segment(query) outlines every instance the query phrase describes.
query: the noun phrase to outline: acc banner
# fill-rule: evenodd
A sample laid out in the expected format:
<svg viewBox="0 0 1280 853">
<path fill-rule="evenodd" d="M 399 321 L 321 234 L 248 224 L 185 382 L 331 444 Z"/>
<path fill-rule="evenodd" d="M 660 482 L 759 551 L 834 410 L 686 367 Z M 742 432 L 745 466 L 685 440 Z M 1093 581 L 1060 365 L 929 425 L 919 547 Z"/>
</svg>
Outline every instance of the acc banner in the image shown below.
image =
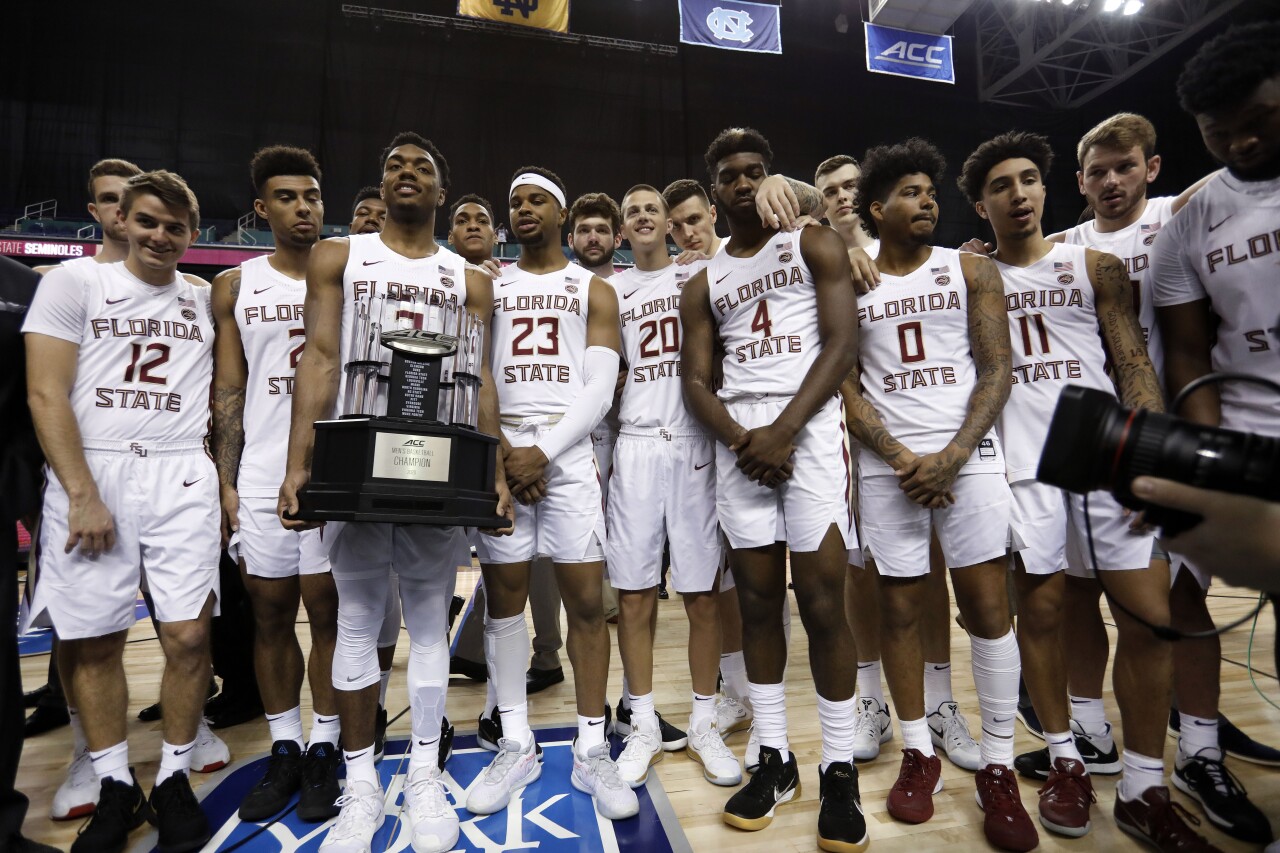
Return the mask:
<svg viewBox="0 0 1280 853">
<path fill-rule="evenodd" d="M 950 36 L 919 33 L 865 23 L 865 30 L 868 71 L 955 84 L 953 63 L 952 40 Z"/>
<path fill-rule="evenodd" d="M 780 33 L 779 6 L 729 0 L 680 0 L 681 25 L 680 40 L 684 43 L 743 51 L 782 54 Z"/>
<path fill-rule="evenodd" d="M 458 0 L 458 14 L 496 22 L 520 25 L 568 33 L 569 13 L 569 0 Z"/>
</svg>

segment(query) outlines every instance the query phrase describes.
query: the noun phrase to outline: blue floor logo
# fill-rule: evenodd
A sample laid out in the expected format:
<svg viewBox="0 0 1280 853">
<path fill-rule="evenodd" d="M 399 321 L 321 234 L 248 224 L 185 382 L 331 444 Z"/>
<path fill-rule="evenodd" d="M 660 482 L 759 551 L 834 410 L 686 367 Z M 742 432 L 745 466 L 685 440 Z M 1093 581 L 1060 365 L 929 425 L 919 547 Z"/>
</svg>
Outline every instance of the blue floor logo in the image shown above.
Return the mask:
<svg viewBox="0 0 1280 853">
<path fill-rule="evenodd" d="M 545 853 L 616 851 L 623 853 L 686 853 L 691 850 L 655 773 L 639 790 L 640 814 L 634 818 L 614 823 L 598 816 L 591 798 L 571 786 L 573 728 L 537 731 L 545 755 L 542 777 L 516 794 L 507 809 L 494 815 L 474 816 L 459 805 L 494 755 L 476 746 L 474 735 L 459 735 L 445 774 L 446 787 L 462 822 L 457 850 L 481 853 L 529 849 Z M 240 822 L 236 814 L 241 799 L 262 774 L 267 759 L 265 755 L 232 764 L 198 791 L 215 834 L 206 851 L 241 851 L 259 853 L 318 850 L 332 822 L 321 824 L 304 823 L 293 814 L 296 801 L 276 820 L 260 824 Z M 403 802 L 402 788 L 408 763 L 408 740 L 387 741 L 385 757 L 378 767 L 385 795 L 386 817 L 372 844 L 373 853 L 411 851 L 411 835 L 398 821 Z M 153 850 L 156 842 L 154 831 L 133 849 L 140 852 Z"/>
</svg>

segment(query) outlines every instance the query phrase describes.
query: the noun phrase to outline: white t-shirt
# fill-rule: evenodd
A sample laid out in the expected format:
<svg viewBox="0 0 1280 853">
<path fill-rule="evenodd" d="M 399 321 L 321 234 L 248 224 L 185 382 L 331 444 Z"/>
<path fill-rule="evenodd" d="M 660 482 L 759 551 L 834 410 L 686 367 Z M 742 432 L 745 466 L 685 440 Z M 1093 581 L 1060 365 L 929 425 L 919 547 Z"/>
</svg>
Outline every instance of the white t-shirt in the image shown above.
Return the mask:
<svg viewBox="0 0 1280 853">
<path fill-rule="evenodd" d="M 1207 183 L 1160 232 L 1152 274 L 1155 306 L 1162 307 L 1209 299 L 1211 310 L 1220 320 L 1211 352 L 1211 365 L 1214 372 L 1242 372 L 1276 380 L 1280 373 L 1280 179 L 1248 182 L 1223 171 Z M 1228 381 L 1218 386 L 1221 402 L 1221 422 L 1223 427 L 1274 436 L 1280 435 L 1280 397 L 1262 385 Z"/>
<path fill-rule="evenodd" d="M 106 264 L 92 262 L 58 266 L 42 278 L 23 326 L 23 333 L 39 333 L 78 344 L 77 374 L 71 393 L 72 408 L 85 441 L 168 442 L 202 441 L 207 436 L 210 413 L 213 329 L 209 289 L 192 284 L 179 274 L 166 286 L 149 285 L 132 275 L 121 262 Z"/>
</svg>

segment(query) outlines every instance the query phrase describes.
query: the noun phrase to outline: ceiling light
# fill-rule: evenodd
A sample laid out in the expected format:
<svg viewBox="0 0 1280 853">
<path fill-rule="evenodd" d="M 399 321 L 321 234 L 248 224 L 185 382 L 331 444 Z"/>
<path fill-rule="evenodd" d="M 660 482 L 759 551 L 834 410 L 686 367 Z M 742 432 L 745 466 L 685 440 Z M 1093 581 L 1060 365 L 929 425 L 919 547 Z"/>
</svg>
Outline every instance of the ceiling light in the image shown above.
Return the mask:
<svg viewBox="0 0 1280 853">
<path fill-rule="evenodd" d="M 1113 13 L 1119 10 L 1124 4 L 1126 0 L 1105 0 L 1103 8 L 1103 12 L 1108 13 Z"/>
<path fill-rule="evenodd" d="M 1127 0 L 1122 10 L 1122 14 L 1127 16 L 1135 14 L 1143 8 L 1144 4 L 1143 0 Z"/>
</svg>

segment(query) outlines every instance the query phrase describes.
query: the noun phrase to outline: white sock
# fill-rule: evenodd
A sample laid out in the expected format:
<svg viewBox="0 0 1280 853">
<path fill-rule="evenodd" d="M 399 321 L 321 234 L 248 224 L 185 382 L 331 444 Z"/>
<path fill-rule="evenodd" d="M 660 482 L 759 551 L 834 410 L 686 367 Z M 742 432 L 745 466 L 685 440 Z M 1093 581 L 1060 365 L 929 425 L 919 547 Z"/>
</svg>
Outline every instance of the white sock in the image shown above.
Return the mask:
<svg viewBox="0 0 1280 853">
<path fill-rule="evenodd" d="M 412 720 L 411 725 L 412 742 L 411 763 L 426 764 L 425 759 L 416 758 L 419 751 L 419 744 L 438 744 L 445 707 L 449 673 L 449 648 L 445 637 L 440 637 L 436 643 L 425 646 L 411 641 L 407 673 L 407 682 Z M 433 756 L 430 763 L 434 765 L 438 761 L 438 757 Z"/>
<path fill-rule="evenodd" d="M 1050 763 L 1053 764 L 1059 758 L 1064 758 L 1078 762 L 1083 765 L 1083 760 L 1075 744 L 1073 735 L 1070 731 L 1059 733 L 1044 732 L 1045 741 L 1050 753 Z"/>
<path fill-rule="evenodd" d="M 883 710 L 886 706 L 881 679 L 882 671 L 880 659 L 866 661 L 859 661 L 857 676 L 857 695 L 861 698 L 875 698 Z"/>
<path fill-rule="evenodd" d="M 1126 748 L 1123 755 L 1123 773 L 1116 790 L 1118 798 L 1125 801 L 1138 800 L 1147 789 L 1165 785 L 1163 758 L 1156 758 L 1142 755 Z"/>
<path fill-rule="evenodd" d="M 689 721 L 690 730 L 696 728 L 702 723 L 715 720 L 715 695 L 703 695 L 693 691 L 692 696 L 691 711 Z"/>
<path fill-rule="evenodd" d="M 526 620 L 524 614 L 511 617 L 486 620 L 485 629 L 486 660 L 490 662 L 489 678 L 494 684 L 495 696 L 501 717 L 504 737 L 514 739 L 526 746 L 532 738 L 527 715 L 526 666 L 530 651 L 530 645 Z"/>
<path fill-rule="evenodd" d="M 658 723 L 654 701 L 653 692 L 641 695 L 636 695 L 625 693 L 627 704 L 631 712 L 631 723 L 633 728 L 643 726 L 646 730 L 655 731 L 658 727 Z"/>
<path fill-rule="evenodd" d="M 69 722 L 73 733 L 73 756 L 78 756 L 82 751 L 87 750 L 87 742 L 84 732 L 82 723 L 77 709 L 68 705 Z"/>
<path fill-rule="evenodd" d="M 575 748 L 578 756 L 585 759 L 591 749 L 605 742 L 605 733 L 604 716 L 594 717 L 588 717 L 578 714 L 577 719 L 578 735 Z M 504 735 L 505 733 L 505 717 L 504 719 Z"/>
<path fill-rule="evenodd" d="M 192 740 L 189 744 L 175 745 L 165 741 L 162 745 L 162 756 L 156 779 L 156 785 L 163 783 L 170 777 L 180 773 L 185 775 L 189 773 L 192 756 L 196 741 Z"/>
<path fill-rule="evenodd" d="M 102 751 L 91 751 L 90 756 L 94 770 L 100 781 L 107 779 L 113 779 L 132 786 L 134 780 L 129 769 L 129 762 L 127 741 L 123 741 Z"/>
<path fill-rule="evenodd" d="M 744 704 L 749 704 L 749 693 L 748 680 L 743 652 L 741 650 L 720 655 L 720 671 L 723 681 L 723 689 L 726 695 Z"/>
<path fill-rule="evenodd" d="M 303 739 L 303 732 L 300 705 L 279 714 L 265 714 L 272 743 L 279 741 L 294 741 L 298 745 L 300 750 L 305 751 L 306 745 Z"/>
<path fill-rule="evenodd" d="M 489 670 L 489 677 L 486 682 L 486 697 L 482 715 L 487 717 L 498 705 L 496 683 L 496 678 L 492 675 L 495 671 L 491 664 Z"/>
<path fill-rule="evenodd" d="M 1014 755 L 1014 722 L 1016 715 L 1020 669 L 1020 655 L 1015 633 L 1011 630 L 999 639 L 986 639 L 970 635 L 973 674 L 982 720 L 982 736 L 980 742 L 981 765 L 1012 767 Z M 929 677 L 926 673 L 926 691 Z"/>
<path fill-rule="evenodd" d="M 1219 718 L 1201 718 L 1180 712 L 1180 733 L 1177 756 L 1180 767 L 1186 759 L 1196 755 L 1218 761 L 1222 760 L 1223 756 L 1219 741 Z"/>
<path fill-rule="evenodd" d="M 343 755 L 346 771 L 346 776 L 348 787 L 355 782 L 364 782 L 379 790 L 381 787 L 374 760 L 375 753 L 372 745 L 364 749 L 353 752 L 344 750 Z"/>
<path fill-rule="evenodd" d="M 1071 721 L 1077 723 L 1082 733 L 1094 740 L 1105 737 L 1110 739 L 1110 733 L 1107 722 L 1102 698 L 1082 697 L 1069 695 Z"/>
<path fill-rule="evenodd" d="M 749 681 L 749 690 L 754 716 L 755 729 L 761 746 L 767 746 L 779 750 L 784 764 L 790 757 L 784 687 L 783 683 L 769 684 L 759 684 Z"/>
<path fill-rule="evenodd" d="M 825 772 L 829 764 L 836 762 L 852 762 L 857 696 L 841 701 L 830 700 L 818 694 L 817 699 L 817 707 L 821 730 L 822 754 L 820 769 Z"/>
<path fill-rule="evenodd" d="M 341 731 L 340 717 L 336 714 L 327 717 L 323 715 L 313 712 L 311 734 L 309 744 L 327 743 L 336 746 L 339 740 Z"/>
<path fill-rule="evenodd" d="M 923 671 L 924 701 L 926 717 L 931 713 L 936 712 L 943 703 L 954 701 L 951 683 L 951 662 L 939 663 L 925 662 Z"/>
<path fill-rule="evenodd" d="M 408 774 L 412 775 L 416 770 L 423 768 L 437 768 L 439 760 L 439 750 L 440 732 L 438 727 L 430 737 L 424 738 L 414 734 L 412 740 Z"/>
<path fill-rule="evenodd" d="M 935 755 L 931 737 L 926 718 L 921 718 L 917 720 L 905 720 L 899 719 L 903 740 L 904 749 L 916 749 L 926 757 L 930 757 Z"/>
<path fill-rule="evenodd" d="M 386 697 L 390 679 L 392 672 L 391 668 L 386 670 L 380 670 L 380 676 L 379 699 L 378 701 L 379 707 L 385 709 L 386 705 Z"/>
</svg>

